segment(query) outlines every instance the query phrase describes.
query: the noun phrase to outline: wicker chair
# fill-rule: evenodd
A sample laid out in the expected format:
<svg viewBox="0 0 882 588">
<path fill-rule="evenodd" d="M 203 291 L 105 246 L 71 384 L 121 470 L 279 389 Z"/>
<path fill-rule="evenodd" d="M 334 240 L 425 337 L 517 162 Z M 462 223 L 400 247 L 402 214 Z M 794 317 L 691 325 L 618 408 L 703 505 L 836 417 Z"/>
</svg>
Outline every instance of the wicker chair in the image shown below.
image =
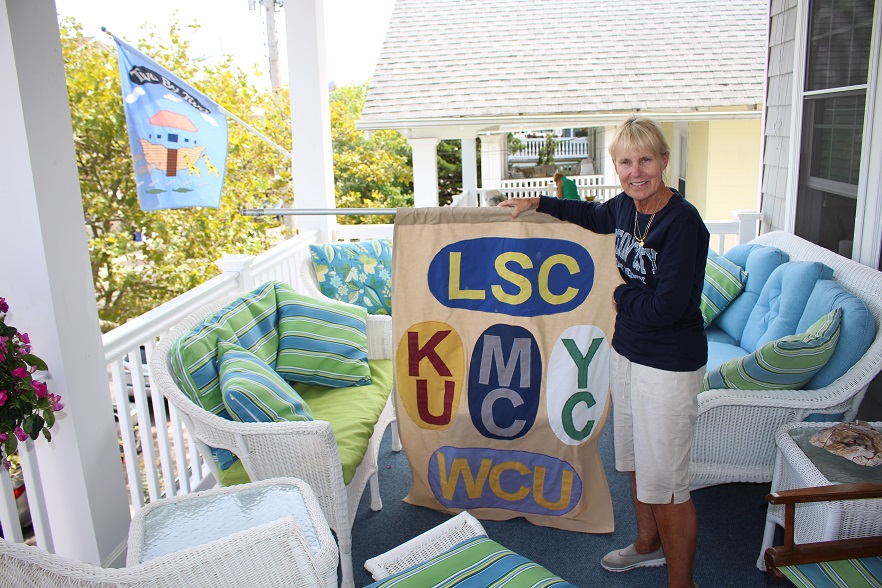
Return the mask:
<svg viewBox="0 0 882 588">
<path fill-rule="evenodd" d="M 701 393 L 698 398 L 698 413 L 690 461 L 690 472 L 693 489 L 731 482 L 771 482 L 776 449 L 775 433 L 781 425 L 794 421 L 801 421 L 811 414 L 844 415 L 841 420 L 852 420 L 870 383 L 882 368 L 882 273 L 836 254 L 789 233 L 776 231 L 762 235 L 750 242 L 779 248 L 787 253 L 792 261 L 802 260 L 822 262 L 834 270 L 833 279 L 866 303 L 876 320 L 876 337 L 864 356 L 841 377 L 830 385 L 816 390 L 712 390 Z"/>
<path fill-rule="evenodd" d="M 144 563 L 122 568 L 105 568 L 45 552 L 39 548 L 0 540 L 0 586 L 7 588 L 140 587 L 238 588 L 244 586 L 313 588 L 319 586 L 328 586 L 328 559 L 333 558 L 331 571 L 336 584 L 336 550 L 328 526 L 315 528 L 322 543 L 331 547 L 315 554 L 309 546 L 312 542 L 302 530 L 295 517 L 287 517 L 229 535 L 221 539 L 158 557 Z"/>
<path fill-rule="evenodd" d="M 784 545 L 767 549 L 764 554 L 766 568 L 773 579 L 781 580 L 786 576 L 798 586 L 823 585 L 811 582 L 828 573 L 835 574 L 848 568 L 877 569 L 882 550 L 882 536 L 872 536 L 797 544 L 795 540 L 797 519 L 795 512 L 797 503 L 802 506 L 845 501 L 882 499 L 882 484 L 862 483 L 821 486 L 782 491 L 769 494 L 767 499 L 770 504 L 783 506 L 787 510 L 784 532 Z M 836 562 L 833 567 L 816 565 L 814 570 L 809 569 L 814 564 Z M 863 558 L 874 558 L 874 562 L 856 562 Z M 868 581 L 863 586 L 879 585 Z M 879 576 L 873 576 L 876 582 L 882 580 Z M 831 582 L 825 585 L 835 585 Z"/>
<path fill-rule="evenodd" d="M 217 465 L 211 454 L 211 448 L 227 449 L 239 457 L 252 481 L 281 477 L 295 477 L 306 481 L 314 491 L 328 523 L 337 536 L 342 574 L 342 585 L 346 588 L 353 587 L 351 547 L 351 529 L 363 491 L 369 482 L 371 487 L 371 509 L 376 511 L 382 508 L 377 476 L 379 447 L 384 431 L 393 419 L 392 394 L 376 424 L 365 455 L 348 485 L 344 483 L 338 446 L 332 427 L 327 421 L 268 423 L 244 423 L 227 420 L 202 409 L 181 392 L 174 380 L 170 366 L 170 350 L 175 340 L 222 308 L 233 302 L 238 296 L 230 296 L 206 305 L 183 320 L 161 339 L 151 360 L 151 374 L 160 391 L 182 416 L 189 432 L 214 475 L 218 478 Z M 391 323 L 368 316 L 368 350 L 370 359 L 391 358 Z"/>
</svg>

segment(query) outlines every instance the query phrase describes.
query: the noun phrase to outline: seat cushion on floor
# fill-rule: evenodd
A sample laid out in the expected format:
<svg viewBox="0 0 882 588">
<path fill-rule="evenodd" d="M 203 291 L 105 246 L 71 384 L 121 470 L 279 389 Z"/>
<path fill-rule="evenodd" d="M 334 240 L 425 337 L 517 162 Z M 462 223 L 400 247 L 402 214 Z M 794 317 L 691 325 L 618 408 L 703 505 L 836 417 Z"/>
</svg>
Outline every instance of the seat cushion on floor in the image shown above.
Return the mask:
<svg viewBox="0 0 882 588">
<path fill-rule="evenodd" d="M 882 585 L 882 557 L 877 556 L 864 558 L 785 566 L 779 568 L 797 588 L 839 588 L 843 586 L 855 587 L 869 587 Z"/>
<path fill-rule="evenodd" d="M 508 549 L 485 536 L 477 536 L 462 542 L 442 554 L 371 584 L 365 588 L 423 588 L 431 586 L 466 588 L 482 588 L 490 586 L 504 586 L 508 588 L 526 588 L 541 587 L 558 588 L 575 587 L 536 563 Z"/>
</svg>

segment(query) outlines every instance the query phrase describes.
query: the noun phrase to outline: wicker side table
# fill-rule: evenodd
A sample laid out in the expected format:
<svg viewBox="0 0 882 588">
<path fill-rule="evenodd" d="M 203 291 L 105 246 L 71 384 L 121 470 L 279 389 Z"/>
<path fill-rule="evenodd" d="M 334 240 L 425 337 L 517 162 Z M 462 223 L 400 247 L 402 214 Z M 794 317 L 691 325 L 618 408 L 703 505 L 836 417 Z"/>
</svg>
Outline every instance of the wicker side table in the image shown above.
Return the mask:
<svg viewBox="0 0 882 588">
<path fill-rule="evenodd" d="M 326 587 L 337 587 L 338 550 L 332 534 L 313 491 L 304 481 L 293 478 L 276 478 L 242 485 L 220 488 L 175 497 L 149 504 L 137 512 L 130 527 L 128 545 L 127 566 L 132 566 L 166 554 L 209 543 L 236 533 L 288 517 L 293 517 L 300 528 Z"/>
<path fill-rule="evenodd" d="M 810 444 L 809 439 L 815 432 L 832 426 L 837 423 L 799 422 L 782 425 L 775 434 L 777 449 L 771 492 L 844 483 L 869 482 L 882 483 L 882 466 L 870 467 L 858 465 Z M 868 500 L 838 501 L 797 505 L 795 514 L 796 522 L 794 539 L 796 543 L 804 543 L 882 535 L 882 499 Z M 769 505 L 763 541 L 757 565 L 760 570 L 765 570 L 764 553 L 773 544 L 776 526 L 783 526 L 784 507 Z M 876 429 L 882 431 L 882 422 L 868 423 Z"/>
</svg>

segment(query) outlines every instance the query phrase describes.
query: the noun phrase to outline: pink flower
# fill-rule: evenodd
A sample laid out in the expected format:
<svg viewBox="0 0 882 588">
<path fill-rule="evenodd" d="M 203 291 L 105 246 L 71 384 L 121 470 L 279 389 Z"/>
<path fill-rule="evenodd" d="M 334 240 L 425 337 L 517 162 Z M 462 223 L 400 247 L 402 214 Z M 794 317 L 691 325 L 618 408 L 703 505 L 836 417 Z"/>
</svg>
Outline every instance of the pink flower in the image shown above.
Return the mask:
<svg viewBox="0 0 882 588">
<path fill-rule="evenodd" d="M 5 390 L 0 390 L 0 406 L 3 406 L 6 402 L 8 398 L 8 392 Z M 4 439 L 1 441 L 5 441 L 5 437 Z"/>
<path fill-rule="evenodd" d="M 30 344 L 29 334 L 25 333 L 19 333 L 19 338 L 22 342 L 26 344 Z"/>
<path fill-rule="evenodd" d="M 24 441 L 28 438 L 28 436 L 19 425 L 15 430 L 14 433 L 18 440 L 23 442 Z"/>
<path fill-rule="evenodd" d="M 4 443 L 6 441 L 8 437 L 7 433 L 0 433 L 0 443 Z"/>
<path fill-rule="evenodd" d="M 6 361 L 5 360 L 6 357 L 4 353 L 5 348 L 1 347 L 0 348 L 0 362 Z"/>
<path fill-rule="evenodd" d="M 61 398 L 59 395 L 54 394 L 50 394 L 49 397 L 51 407 L 53 412 L 57 412 L 63 409 L 64 405 L 60 402 Z"/>
<path fill-rule="evenodd" d="M 27 377 L 28 375 L 27 369 L 23 367 L 17 367 L 10 372 L 15 377 L 23 379 Z"/>
<path fill-rule="evenodd" d="M 38 398 L 45 398 L 48 393 L 47 386 L 45 383 L 37 381 L 32 381 L 31 386 L 36 394 Z"/>
<path fill-rule="evenodd" d="M 0 297 L 0 312 L 8 312 L 8 304 L 6 303 L 6 299 L 2 297 Z"/>
</svg>

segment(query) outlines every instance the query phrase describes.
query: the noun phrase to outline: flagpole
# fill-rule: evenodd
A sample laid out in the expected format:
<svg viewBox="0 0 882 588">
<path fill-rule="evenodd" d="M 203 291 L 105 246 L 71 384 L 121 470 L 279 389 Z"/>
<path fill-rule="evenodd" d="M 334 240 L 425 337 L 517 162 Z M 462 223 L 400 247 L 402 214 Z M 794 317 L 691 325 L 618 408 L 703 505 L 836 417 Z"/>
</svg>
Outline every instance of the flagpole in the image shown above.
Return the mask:
<svg viewBox="0 0 882 588">
<path fill-rule="evenodd" d="M 289 159 L 292 159 L 292 154 L 287 150 L 277 144 L 253 127 L 249 125 L 226 109 L 219 104 L 217 104 L 219 111 L 239 124 L 256 136 L 274 148 L 280 153 Z M 112 37 L 117 38 L 114 34 L 110 32 L 107 28 L 102 26 L 101 30 Z"/>
<path fill-rule="evenodd" d="M 292 159 L 292 154 L 274 142 L 254 128 L 246 123 L 226 109 L 218 104 L 219 111 L 233 120 L 267 143 L 289 159 Z"/>
</svg>

